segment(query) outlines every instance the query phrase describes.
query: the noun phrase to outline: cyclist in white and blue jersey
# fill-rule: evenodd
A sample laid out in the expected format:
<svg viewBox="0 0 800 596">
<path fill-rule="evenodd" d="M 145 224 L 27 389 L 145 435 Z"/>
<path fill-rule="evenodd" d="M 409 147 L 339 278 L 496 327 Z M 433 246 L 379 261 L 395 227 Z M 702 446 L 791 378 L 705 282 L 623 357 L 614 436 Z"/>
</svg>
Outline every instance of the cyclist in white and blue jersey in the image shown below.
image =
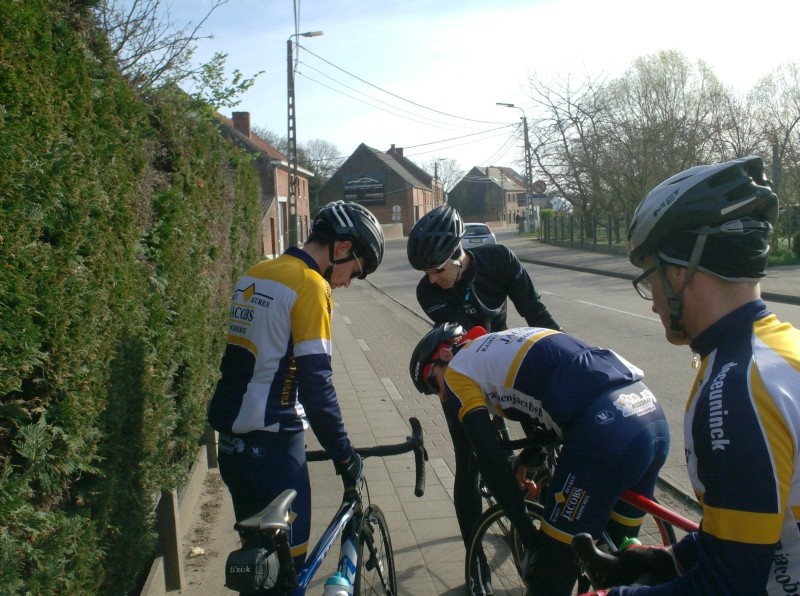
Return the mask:
<svg viewBox="0 0 800 596">
<path fill-rule="evenodd" d="M 316 216 L 311 233 L 302 248 L 291 246 L 278 258 L 257 263 L 237 281 L 231 302 L 227 344 L 221 365 L 221 376 L 209 406 L 208 423 L 219 432 L 219 464 L 221 476 L 231 494 L 237 522 L 258 513 L 287 488 L 296 489 L 289 538 L 295 565 L 299 569 L 306 557 L 311 521 L 311 491 L 305 452 L 305 430 L 311 427 L 323 448 L 329 452 L 346 487 L 356 484 L 361 474 L 361 458 L 353 449 L 345 429 L 332 378 L 332 351 L 331 320 L 333 305 L 331 288 L 348 287 L 354 278 L 363 279 L 380 265 L 384 251 L 384 234 L 375 216 L 360 204 L 340 201 L 326 205 Z"/>
<path fill-rule="evenodd" d="M 800 345 L 800 331 L 775 317 L 760 298 L 759 280 L 765 275 L 770 234 L 778 216 L 778 199 L 765 176 L 762 159 L 746 157 L 724 163 L 694 167 L 669 178 L 653 189 L 637 207 L 628 235 L 629 257 L 644 272 L 634 283 L 641 296 L 652 301 L 652 310 L 660 316 L 669 344 L 689 345 L 699 358 L 699 370 L 685 410 L 684 436 L 689 477 L 704 514 L 699 532 L 690 534 L 671 549 L 641 548 L 621 553 L 620 562 L 633 576 L 657 568 L 670 571 L 663 579 L 673 578 L 655 587 L 620 587 L 599 593 L 617 596 L 668 594 L 800 594 Z"/>
<path fill-rule="evenodd" d="M 669 433 L 664 414 L 653 393 L 644 385 L 642 371 L 611 350 L 591 346 L 563 332 L 539 327 L 520 327 L 488 334 L 478 326 L 467 332 L 457 323 L 443 323 L 430 331 L 419 341 L 410 361 L 410 374 L 418 391 L 439 396 L 445 410 L 461 424 L 472 446 L 484 482 L 515 526 L 526 548 L 526 577 L 531 595 L 556 596 L 571 594 L 577 577 L 576 555 L 571 546 L 572 536 L 585 531 L 599 537 L 604 528 L 617 540 L 637 534 L 643 513 L 617 499 L 628 488 L 652 498 L 658 473 L 669 452 Z M 523 496 L 490 418 L 494 413 L 522 424 L 523 428 L 534 423 L 550 430 L 561 439 L 562 447 L 544 503 L 541 532 L 537 532 L 526 513 Z M 473 578 L 477 583 L 490 586 L 489 578 Z"/>
</svg>

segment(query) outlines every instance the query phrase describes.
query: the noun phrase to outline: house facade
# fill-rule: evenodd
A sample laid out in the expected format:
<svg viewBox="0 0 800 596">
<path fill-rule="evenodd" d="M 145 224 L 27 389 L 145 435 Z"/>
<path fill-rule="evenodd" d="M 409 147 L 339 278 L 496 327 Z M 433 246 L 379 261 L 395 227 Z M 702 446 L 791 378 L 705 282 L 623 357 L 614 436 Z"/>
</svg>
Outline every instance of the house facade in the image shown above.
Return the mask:
<svg viewBox="0 0 800 596">
<path fill-rule="evenodd" d="M 490 166 L 488 167 L 473 167 L 453 188 L 448 195 L 448 203 L 456 209 L 466 222 L 498 222 L 513 223 L 517 221 L 517 216 L 524 216 L 526 191 L 524 178 L 511 168 Z"/>
<path fill-rule="evenodd" d="M 320 206 L 330 201 L 343 200 L 357 202 L 371 210 L 382 225 L 386 237 L 406 237 L 416 221 L 431 209 L 444 204 L 445 198 L 442 184 L 403 155 L 403 149 L 393 146 L 385 152 L 369 147 L 362 143 L 321 188 L 319 192 Z"/>
<path fill-rule="evenodd" d="M 250 130 L 250 112 L 232 112 L 232 119 L 220 115 L 223 135 L 245 150 L 255 155 L 253 166 L 257 170 L 261 184 L 261 205 L 262 257 L 273 258 L 281 254 L 289 245 L 289 211 L 288 207 L 289 173 L 289 158 Z M 296 207 L 297 243 L 301 246 L 308 236 L 311 225 L 309 202 L 309 181 L 313 173 L 298 166 L 298 178 Z"/>
</svg>

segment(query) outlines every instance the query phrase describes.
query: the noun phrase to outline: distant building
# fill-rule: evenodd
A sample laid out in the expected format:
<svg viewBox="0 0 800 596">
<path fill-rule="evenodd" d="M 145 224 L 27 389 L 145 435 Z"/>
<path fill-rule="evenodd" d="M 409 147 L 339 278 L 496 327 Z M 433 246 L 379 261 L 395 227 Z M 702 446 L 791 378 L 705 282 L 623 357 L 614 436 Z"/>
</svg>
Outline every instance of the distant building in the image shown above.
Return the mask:
<svg viewBox="0 0 800 596">
<path fill-rule="evenodd" d="M 256 158 L 253 163 L 260 176 L 261 189 L 262 257 L 277 257 L 288 247 L 288 226 L 289 222 L 288 203 L 289 173 L 288 158 L 273 146 L 252 132 L 250 128 L 250 112 L 232 112 L 232 119 L 220 115 L 223 134 L 246 151 L 255 154 Z M 309 179 L 313 177 L 313 173 L 298 166 L 297 215 L 298 244 L 302 244 L 308 236 L 311 224 L 309 206 Z"/>
<path fill-rule="evenodd" d="M 490 166 L 490 167 L 473 167 L 453 188 L 448 195 L 448 203 L 456 209 L 465 221 L 498 222 L 515 223 L 518 215 L 524 215 L 526 190 L 524 178 L 511 168 Z"/>
<path fill-rule="evenodd" d="M 343 200 L 361 203 L 373 212 L 383 226 L 386 237 L 406 236 L 419 218 L 435 207 L 443 204 L 445 199 L 442 184 L 403 155 L 403 149 L 393 146 L 385 152 L 369 147 L 362 143 L 321 188 L 319 192 L 319 202 L 321 206 L 331 201 Z"/>
</svg>

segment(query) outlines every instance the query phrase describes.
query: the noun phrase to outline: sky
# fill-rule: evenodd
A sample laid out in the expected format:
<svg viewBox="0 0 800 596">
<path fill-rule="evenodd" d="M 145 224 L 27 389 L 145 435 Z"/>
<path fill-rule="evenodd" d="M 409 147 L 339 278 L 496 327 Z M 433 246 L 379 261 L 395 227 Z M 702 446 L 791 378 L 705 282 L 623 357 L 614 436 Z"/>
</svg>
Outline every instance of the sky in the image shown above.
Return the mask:
<svg viewBox="0 0 800 596">
<path fill-rule="evenodd" d="M 295 89 L 295 130 L 298 143 L 320 138 L 336 146 L 342 156 L 348 156 L 362 143 L 385 152 L 393 144 L 418 164 L 437 158 L 454 159 L 462 169 L 490 165 L 519 167 L 522 151 L 518 125 L 523 112 L 530 120 L 536 108 L 530 99 L 529 78 L 534 75 L 546 81 L 579 80 L 621 76 L 636 58 L 675 49 L 692 62 L 702 59 L 723 83 L 742 95 L 779 65 L 800 61 L 797 25 L 800 20 L 800 0 L 668 0 L 402 0 L 231 0 L 214 11 L 200 32 L 213 38 L 199 41 L 195 59 L 206 62 L 215 52 L 228 53 L 228 76 L 237 68 L 246 76 L 264 70 L 236 107 L 221 112 L 250 111 L 252 125 L 287 135 L 287 40 L 296 32 L 323 31 L 325 35 L 299 39 Z M 171 15 L 174 22 L 198 22 L 210 0 L 172 0 Z M 521 109 L 498 107 L 497 102 L 513 103 Z"/>
</svg>

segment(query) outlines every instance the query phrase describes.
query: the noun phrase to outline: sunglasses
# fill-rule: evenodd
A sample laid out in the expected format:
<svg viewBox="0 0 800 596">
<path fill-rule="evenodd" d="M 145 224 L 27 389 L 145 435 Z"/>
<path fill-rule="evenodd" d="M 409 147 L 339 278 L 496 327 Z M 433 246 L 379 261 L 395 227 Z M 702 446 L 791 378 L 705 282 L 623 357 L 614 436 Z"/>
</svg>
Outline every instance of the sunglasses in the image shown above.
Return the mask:
<svg viewBox="0 0 800 596">
<path fill-rule="evenodd" d="M 653 265 L 632 281 L 632 285 L 642 299 L 651 300 L 653 299 L 652 292 L 652 287 L 650 282 L 646 278 L 653 274 L 657 269 L 656 265 Z"/>
<path fill-rule="evenodd" d="M 433 269 L 427 269 L 422 271 L 426 274 L 438 274 L 444 271 L 445 269 L 445 265 L 442 265 L 441 267 Z"/>
<path fill-rule="evenodd" d="M 429 373 L 425 381 L 426 386 L 431 390 L 434 395 L 439 395 L 439 385 L 436 378 L 434 374 L 434 370 L 437 365 L 437 361 L 434 361 L 431 366 Z"/>
</svg>

